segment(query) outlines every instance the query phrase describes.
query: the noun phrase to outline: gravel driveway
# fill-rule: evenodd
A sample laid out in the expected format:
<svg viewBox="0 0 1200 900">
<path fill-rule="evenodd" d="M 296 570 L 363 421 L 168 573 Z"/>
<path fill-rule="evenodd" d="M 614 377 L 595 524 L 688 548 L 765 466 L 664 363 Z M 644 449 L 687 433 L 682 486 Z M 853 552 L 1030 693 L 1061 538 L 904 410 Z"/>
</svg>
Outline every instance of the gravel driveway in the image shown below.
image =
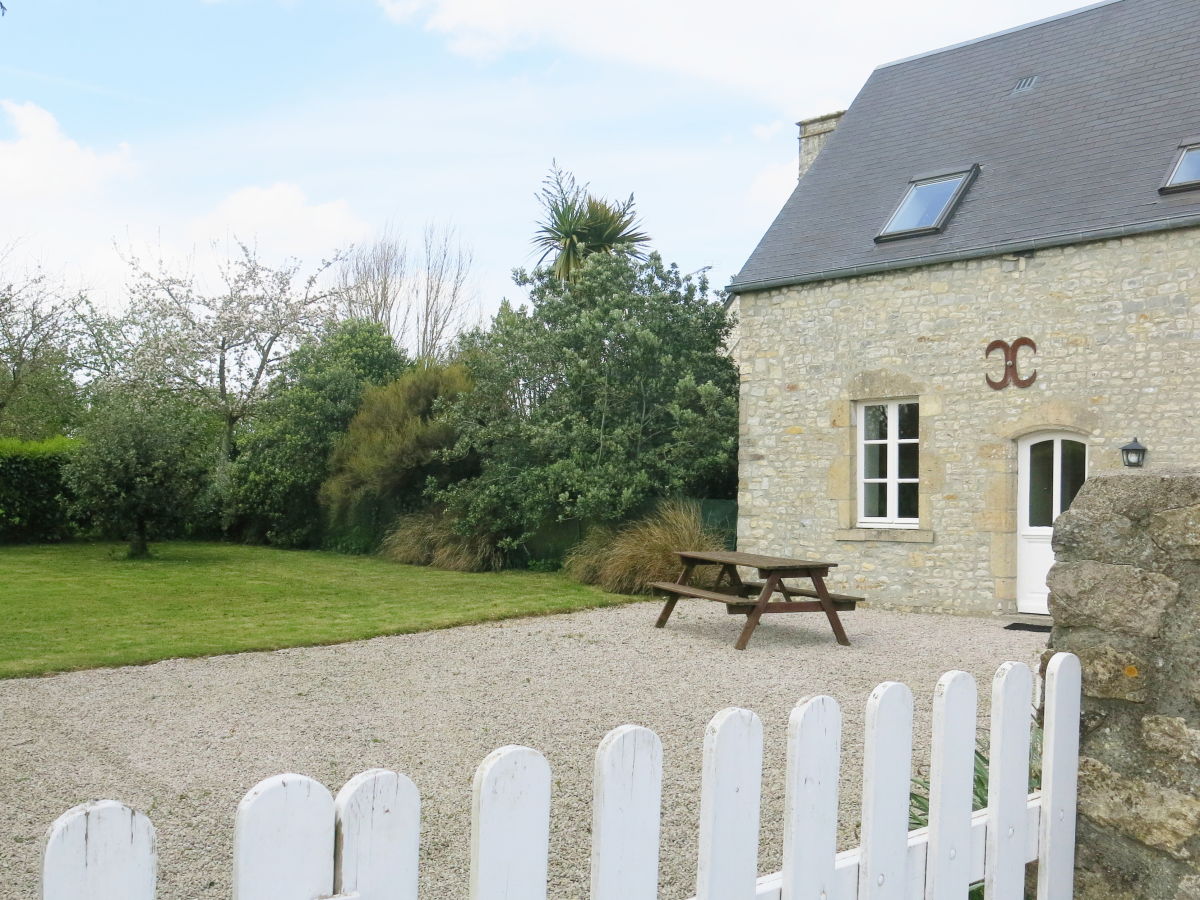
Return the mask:
<svg viewBox="0 0 1200 900">
<path fill-rule="evenodd" d="M 714 604 L 683 601 L 664 631 L 651 628 L 659 605 L 641 604 L 314 648 L 244 654 L 0 682 L 0 898 L 37 898 L 41 842 L 47 825 L 69 806 L 97 797 L 115 798 L 149 813 L 159 833 L 161 899 L 228 898 L 234 809 L 243 793 L 263 777 L 290 770 L 315 777 L 336 791 L 351 775 L 369 767 L 389 767 L 410 774 L 422 793 L 422 896 L 435 900 L 467 896 L 470 787 L 474 768 L 491 749 L 509 743 L 532 745 L 546 755 L 554 771 L 550 894 L 557 899 L 587 897 L 591 770 L 596 745 L 608 730 L 627 721 L 653 728 L 663 740 L 665 751 L 662 898 L 685 898 L 694 892 L 700 762 L 705 723 L 730 704 L 751 708 L 763 718 L 766 742 L 760 872 L 780 867 L 786 720 L 797 699 L 809 693 L 830 693 L 842 703 L 845 717 L 842 840 L 851 844 L 857 818 L 863 703 L 878 681 L 904 680 L 916 694 L 916 759 L 927 761 L 930 697 L 938 675 L 950 668 L 963 668 L 979 679 L 985 713 L 991 675 L 1005 659 L 1035 664 L 1046 635 L 1006 630 L 998 620 L 860 610 L 843 616 L 853 647 L 838 647 L 821 616 L 776 616 L 764 620 L 744 653 L 731 648 L 742 623 Z"/>
</svg>

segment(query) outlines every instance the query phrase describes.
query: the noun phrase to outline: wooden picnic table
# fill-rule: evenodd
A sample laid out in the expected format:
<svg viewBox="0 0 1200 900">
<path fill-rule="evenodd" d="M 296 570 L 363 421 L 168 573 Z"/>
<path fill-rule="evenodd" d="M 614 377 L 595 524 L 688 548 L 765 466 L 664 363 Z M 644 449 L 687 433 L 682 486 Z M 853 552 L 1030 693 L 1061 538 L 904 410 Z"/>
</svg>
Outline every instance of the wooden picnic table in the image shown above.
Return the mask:
<svg viewBox="0 0 1200 900">
<path fill-rule="evenodd" d="M 838 643 L 847 647 L 850 643 L 838 616 L 838 611 L 852 611 L 863 598 L 830 593 L 823 580 L 837 563 L 775 557 L 739 552 L 675 551 L 683 564 L 683 570 L 675 582 L 654 582 L 649 586 L 667 598 L 655 627 L 664 628 L 680 596 L 724 602 L 728 614 L 746 614 L 746 623 L 735 645 L 738 650 L 745 649 L 763 614 L 769 613 L 824 612 Z M 721 566 L 715 586 L 712 590 L 690 586 L 693 570 L 699 566 Z M 761 581 L 743 581 L 738 571 L 738 566 L 756 569 Z M 784 578 L 810 579 L 812 589 L 792 587 L 784 584 Z M 815 598 L 795 601 L 795 597 Z M 782 600 L 771 600 L 778 593 Z"/>
</svg>

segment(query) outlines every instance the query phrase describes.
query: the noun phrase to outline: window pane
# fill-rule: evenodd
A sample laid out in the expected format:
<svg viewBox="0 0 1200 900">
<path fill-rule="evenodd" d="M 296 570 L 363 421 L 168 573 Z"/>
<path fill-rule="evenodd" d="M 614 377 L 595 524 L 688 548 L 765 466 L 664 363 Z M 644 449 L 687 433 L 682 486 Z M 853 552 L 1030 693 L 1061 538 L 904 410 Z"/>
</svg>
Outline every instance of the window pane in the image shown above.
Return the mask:
<svg viewBox="0 0 1200 900">
<path fill-rule="evenodd" d="M 884 234 L 931 227 L 935 225 L 966 175 L 961 174 L 946 178 L 914 184 L 902 202 L 900 207 L 884 229 Z"/>
<path fill-rule="evenodd" d="M 887 444 L 869 444 L 864 446 L 864 469 L 863 478 L 887 478 Z"/>
<path fill-rule="evenodd" d="M 1032 445 L 1029 449 L 1029 463 L 1028 478 L 1029 484 L 1028 525 L 1036 527 L 1053 525 L 1053 468 L 1054 440 L 1045 440 Z"/>
<path fill-rule="evenodd" d="M 919 478 L 919 445 L 915 443 L 908 443 L 898 445 L 899 456 L 898 473 L 899 478 Z"/>
<path fill-rule="evenodd" d="M 1083 443 L 1064 439 L 1061 443 L 1060 494 L 1059 512 L 1064 511 L 1068 508 L 1085 481 L 1086 475 L 1086 449 Z"/>
<path fill-rule="evenodd" d="M 864 516 L 871 518 L 881 518 L 886 517 L 886 483 L 864 483 L 863 487 L 864 493 Z"/>
<path fill-rule="evenodd" d="M 864 440 L 881 440 L 887 438 L 887 407 L 883 405 L 873 405 L 864 407 Z"/>
<path fill-rule="evenodd" d="M 900 483 L 898 487 L 898 514 L 900 518 L 914 519 L 918 518 L 918 483 Z"/>
<path fill-rule="evenodd" d="M 1183 184 L 1200 180 L 1200 147 L 1194 147 L 1186 150 L 1170 180 L 1169 185 Z"/>
<path fill-rule="evenodd" d="M 898 438 L 903 439 L 916 439 L 919 435 L 918 417 L 919 407 L 917 403 L 899 404 L 898 411 L 899 418 L 898 431 Z"/>
</svg>

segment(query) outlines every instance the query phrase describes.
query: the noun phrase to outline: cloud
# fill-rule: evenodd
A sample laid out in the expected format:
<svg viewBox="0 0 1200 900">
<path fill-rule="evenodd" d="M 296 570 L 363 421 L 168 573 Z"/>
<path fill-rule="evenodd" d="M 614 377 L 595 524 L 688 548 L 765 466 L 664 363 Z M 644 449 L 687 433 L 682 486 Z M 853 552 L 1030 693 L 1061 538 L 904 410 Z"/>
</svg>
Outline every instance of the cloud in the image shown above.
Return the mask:
<svg viewBox="0 0 1200 900">
<path fill-rule="evenodd" d="M 379 6 L 388 18 L 399 23 L 407 22 L 420 8 L 423 4 L 422 0 L 376 0 Z"/>
<path fill-rule="evenodd" d="M 917 16 L 909 6 L 889 0 L 853 0 L 827 5 L 791 0 L 692 0 L 684 6 L 672 0 L 610 0 L 602 6 L 582 6 L 554 0 L 375 0 L 389 18 L 400 24 L 420 23 L 426 30 L 443 35 L 452 49 L 465 56 L 490 59 L 515 49 L 539 46 L 565 51 L 595 60 L 624 63 L 667 72 L 748 95 L 795 118 L 821 114 L 844 104 L 846 91 L 861 83 L 874 65 L 1036 19 L 1077 6 L 1080 0 L 1012 0 L 1005 4 L 983 5 L 962 4 L 959 0 L 925 0 Z"/>
<path fill-rule="evenodd" d="M 250 186 L 232 192 L 211 211 L 191 221 L 185 231 L 191 240 L 200 245 L 235 238 L 256 246 L 266 255 L 291 256 L 313 261 L 328 256 L 335 250 L 369 237 L 372 227 L 356 216 L 346 201 L 340 199 L 323 203 L 311 203 L 299 185 L 281 182 L 266 187 Z"/>
<path fill-rule="evenodd" d="M 235 238 L 257 247 L 264 262 L 275 266 L 290 256 L 301 259 L 308 270 L 338 249 L 369 237 L 372 229 L 343 198 L 312 201 L 297 182 L 280 182 L 246 186 L 230 191 L 215 203 L 201 192 L 173 192 L 162 177 L 173 178 L 186 169 L 180 156 L 172 156 L 169 168 L 156 167 L 150 158 L 135 166 L 133 148 L 121 142 L 114 150 L 90 147 L 65 134 L 54 114 L 35 104 L 0 100 L 0 127 L 13 135 L 0 144 L 0 248 L 11 247 L 4 266 L 17 270 L 43 267 L 73 289 L 85 289 L 101 306 L 116 307 L 125 298 L 129 269 L 121 256 L 163 260 L 170 267 L 193 270 L 202 282 L 210 279 Z"/>
<path fill-rule="evenodd" d="M 0 141 L 0 208 L 11 210 L 31 201 L 52 201 L 56 199 L 94 193 L 116 178 L 133 174 L 134 168 L 130 148 L 124 143 L 111 152 L 100 152 L 82 146 L 64 134 L 57 120 L 50 112 L 31 102 L 19 103 L 9 100 L 0 100 L 0 107 L 15 135 L 12 139 Z"/>
</svg>

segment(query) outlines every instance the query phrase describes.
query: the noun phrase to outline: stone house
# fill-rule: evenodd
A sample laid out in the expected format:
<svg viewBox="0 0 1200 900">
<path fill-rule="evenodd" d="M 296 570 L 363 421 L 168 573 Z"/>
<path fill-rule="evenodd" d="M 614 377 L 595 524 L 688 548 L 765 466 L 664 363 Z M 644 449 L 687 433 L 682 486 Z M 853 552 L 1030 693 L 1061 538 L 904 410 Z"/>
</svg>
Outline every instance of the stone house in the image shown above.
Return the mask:
<svg viewBox="0 0 1200 900">
<path fill-rule="evenodd" d="M 839 562 L 840 587 L 883 606 L 965 612 L 1045 613 L 1051 525 L 1089 474 L 1122 467 L 1122 446 L 1140 438 L 1150 470 L 1194 464 L 1200 456 L 1200 3 L 1196 0 L 1108 0 L 1091 7 L 877 68 L 846 112 L 801 123 L 801 176 L 791 197 L 729 288 L 739 321 L 736 354 L 742 373 L 738 547 L 751 552 L 824 558 Z"/>
</svg>

